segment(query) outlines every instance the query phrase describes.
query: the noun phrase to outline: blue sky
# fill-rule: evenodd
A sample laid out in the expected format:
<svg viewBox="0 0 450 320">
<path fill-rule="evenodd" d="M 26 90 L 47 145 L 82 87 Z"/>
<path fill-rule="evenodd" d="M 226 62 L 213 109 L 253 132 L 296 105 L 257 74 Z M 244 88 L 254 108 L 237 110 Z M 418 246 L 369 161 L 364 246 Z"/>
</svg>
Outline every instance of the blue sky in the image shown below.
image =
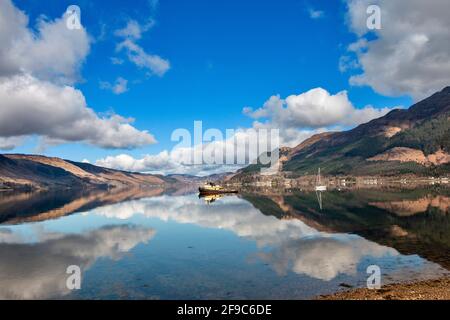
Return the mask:
<svg viewBox="0 0 450 320">
<path fill-rule="evenodd" d="M 97 159 L 125 153 L 136 158 L 170 149 L 175 143 L 170 141 L 171 132 L 177 128 L 192 129 L 194 120 L 203 120 L 203 127 L 224 130 L 228 128 L 251 127 L 254 119 L 242 113 L 244 107 L 260 108 L 272 95 L 288 96 L 301 94 L 315 88 L 322 88 L 333 95 L 346 89 L 349 101 L 358 109 L 368 105 L 378 108 L 409 106 L 414 100 L 413 94 L 405 90 L 387 94 L 373 85 L 350 85 L 350 77 L 365 71 L 361 66 L 342 72 L 339 68 L 340 57 L 348 55 L 352 59 L 357 59 L 355 51 L 349 53 L 348 46 L 362 38 L 351 26 L 347 1 L 309 1 L 295 0 L 273 1 L 239 0 L 215 1 L 201 0 L 185 1 L 167 0 L 153 1 L 143 0 L 130 2 L 120 1 L 63 1 L 13 0 L 14 5 L 29 17 L 29 27 L 38 33 L 36 22 L 43 14 L 49 22 L 60 18 L 70 4 L 77 4 L 81 9 L 81 22 L 90 38 L 90 46 L 79 70 L 81 78 L 72 85 L 84 95 L 87 105 L 100 115 L 107 111 L 135 119 L 133 126 L 139 130 L 148 130 L 159 142 L 134 148 L 104 148 L 82 142 L 61 143 L 38 151 L 44 154 L 77 160 L 87 159 L 94 163 Z M 117 30 L 123 29 L 131 20 L 143 27 L 153 22 L 134 42 L 148 54 L 156 55 L 169 62 L 171 67 L 160 77 L 128 60 L 125 50 L 116 50 L 123 38 L 117 36 Z M 36 135 L 15 148 L 12 152 L 34 153 L 39 139 Z M 108 83 L 112 86 L 119 77 L 127 80 L 127 91 L 117 95 L 103 84 Z M 115 58 L 122 64 L 112 64 L 111 57 Z M 377 39 L 368 33 L 366 39 Z"/>
</svg>

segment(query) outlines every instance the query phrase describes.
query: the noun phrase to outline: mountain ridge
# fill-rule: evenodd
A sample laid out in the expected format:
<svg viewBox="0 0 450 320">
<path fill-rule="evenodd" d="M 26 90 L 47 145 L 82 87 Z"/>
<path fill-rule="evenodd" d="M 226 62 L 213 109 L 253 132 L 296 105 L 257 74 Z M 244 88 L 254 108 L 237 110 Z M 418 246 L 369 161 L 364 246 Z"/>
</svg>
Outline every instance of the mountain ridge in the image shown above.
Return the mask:
<svg viewBox="0 0 450 320">
<path fill-rule="evenodd" d="M 450 85 L 439 91 L 406 109 L 396 109 L 381 117 L 360 125 L 348 131 L 320 133 L 309 138 L 293 148 L 283 148 L 289 151 L 280 152 L 280 159 L 282 171 L 298 175 L 314 174 L 320 166 L 325 174 L 336 175 L 392 175 L 413 174 L 422 175 L 450 173 Z M 258 173 L 262 165 L 254 164 L 240 170 L 233 178 L 238 180 L 241 176 Z M 401 156 L 397 151 L 401 151 L 405 156 L 405 162 Z"/>
<path fill-rule="evenodd" d="M 160 186 L 175 183 L 175 179 L 158 175 L 124 171 L 100 167 L 91 164 L 72 161 L 54 157 L 48 157 L 40 155 L 12 154 L 4 154 L 0 156 L 0 189 L 43 189 L 66 188 L 98 188 L 152 186 Z"/>
</svg>

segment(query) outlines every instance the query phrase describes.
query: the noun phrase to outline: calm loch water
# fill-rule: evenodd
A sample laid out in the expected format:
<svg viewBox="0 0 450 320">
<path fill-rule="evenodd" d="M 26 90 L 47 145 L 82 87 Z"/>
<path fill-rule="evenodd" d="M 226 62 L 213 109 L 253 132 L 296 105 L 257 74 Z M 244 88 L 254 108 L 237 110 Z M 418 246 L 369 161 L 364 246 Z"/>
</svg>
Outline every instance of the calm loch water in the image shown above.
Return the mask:
<svg viewBox="0 0 450 320">
<path fill-rule="evenodd" d="M 449 197 L 446 190 L 382 191 L 378 190 L 330 191 L 321 195 L 322 209 L 314 192 L 291 191 L 277 194 L 247 193 L 215 199 L 201 199 L 195 194 L 154 189 L 85 193 L 66 192 L 27 194 L 0 194 L 0 299 L 27 299 L 285 299 L 312 298 L 320 294 L 332 293 L 347 287 L 365 286 L 368 275 L 365 271 L 370 264 L 381 267 L 382 283 L 439 277 L 450 269 L 450 234 Z M 68 290 L 66 268 L 76 264 L 82 271 L 81 290 Z"/>
</svg>

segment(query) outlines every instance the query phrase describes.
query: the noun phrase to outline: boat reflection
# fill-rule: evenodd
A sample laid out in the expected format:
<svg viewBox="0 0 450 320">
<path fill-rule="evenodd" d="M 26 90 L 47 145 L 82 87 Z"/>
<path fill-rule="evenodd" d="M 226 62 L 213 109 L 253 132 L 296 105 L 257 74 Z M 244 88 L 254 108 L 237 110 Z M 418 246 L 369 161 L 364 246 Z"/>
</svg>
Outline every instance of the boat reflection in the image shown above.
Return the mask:
<svg viewBox="0 0 450 320">
<path fill-rule="evenodd" d="M 321 211 L 323 207 L 322 192 L 323 191 L 316 190 L 316 194 L 319 206 L 319 208 Z"/>
<path fill-rule="evenodd" d="M 217 200 L 224 197 L 224 194 L 201 194 L 200 192 L 199 197 L 199 198 L 203 199 L 206 204 L 211 204 L 215 202 Z"/>
</svg>

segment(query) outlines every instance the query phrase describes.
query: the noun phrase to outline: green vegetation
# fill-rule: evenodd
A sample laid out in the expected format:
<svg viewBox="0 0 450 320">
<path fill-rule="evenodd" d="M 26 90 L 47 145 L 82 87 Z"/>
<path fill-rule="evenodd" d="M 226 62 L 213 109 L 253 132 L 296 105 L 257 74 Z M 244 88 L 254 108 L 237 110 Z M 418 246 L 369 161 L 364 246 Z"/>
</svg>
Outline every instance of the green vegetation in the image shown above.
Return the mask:
<svg viewBox="0 0 450 320">
<path fill-rule="evenodd" d="M 450 114 L 446 113 L 430 120 L 424 122 L 408 130 L 403 131 L 393 137 L 387 145 L 388 148 L 397 147 L 407 147 L 422 150 L 426 155 L 434 153 L 441 149 L 448 151 L 450 150 Z"/>
<path fill-rule="evenodd" d="M 426 156 L 441 149 L 449 153 L 450 148 L 450 114 L 443 114 L 436 118 L 424 121 L 417 125 L 401 132 L 390 139 L 380 135 L 372 137 L 357 137 L 352 141 L 327 148 L 322 148 L 318 151 L 314 150 L 314 145 L 295 156 L 283 166 L 284 171 L 292 171 L 299 175 L 314 173 L 320 165 L 325 174 L 338 175 L 343 174 L 366 175 L 386 175 L 386 176 L 407 174 L 430 175 L 441 175 L 450 172 L 449 165 L 427 167 L 414 162 L 403 163 L 399 162 L 370 162 L 365 160 L 395 147 L 407 147 L 422 150 Z"/>
</svg>

